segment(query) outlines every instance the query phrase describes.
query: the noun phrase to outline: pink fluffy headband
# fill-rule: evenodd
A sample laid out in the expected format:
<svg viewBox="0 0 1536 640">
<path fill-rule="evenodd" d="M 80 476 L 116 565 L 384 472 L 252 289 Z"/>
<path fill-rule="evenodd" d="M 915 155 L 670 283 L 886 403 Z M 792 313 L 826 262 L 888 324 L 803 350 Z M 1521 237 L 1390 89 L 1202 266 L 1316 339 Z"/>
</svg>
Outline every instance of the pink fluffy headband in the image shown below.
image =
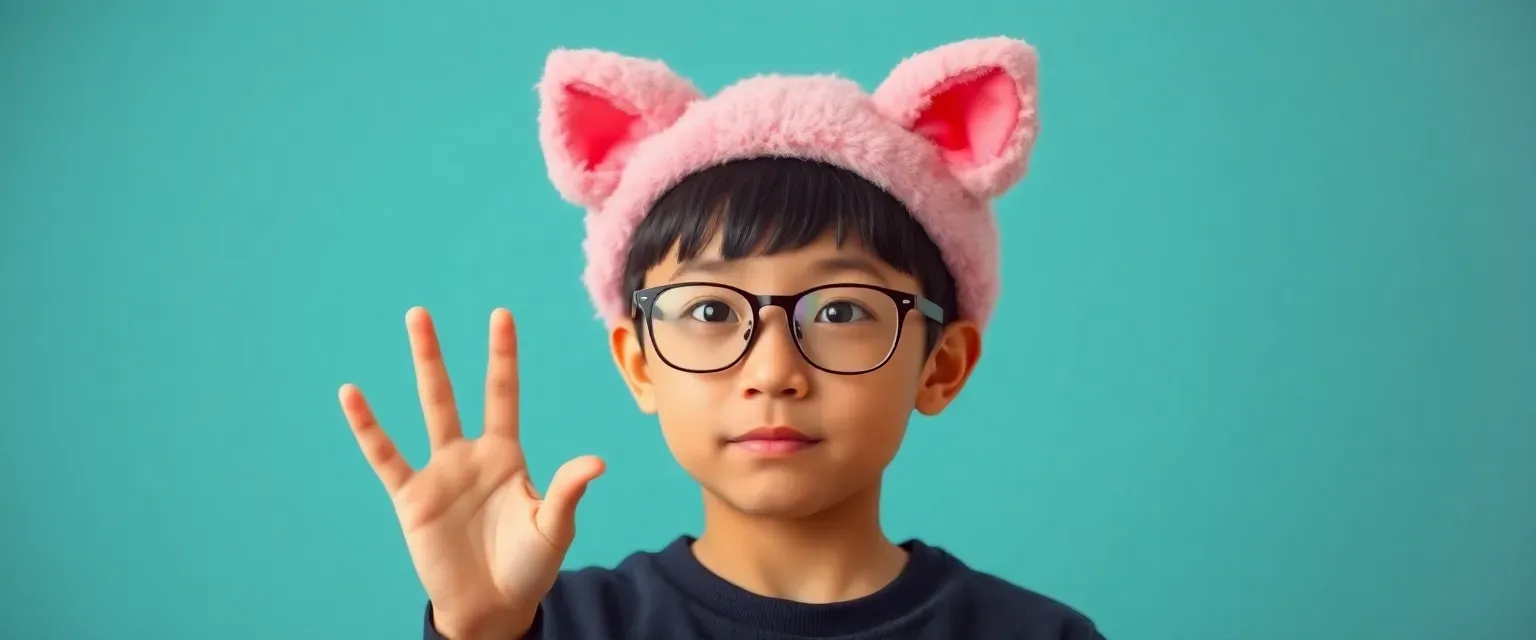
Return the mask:
<svg viewBox="0 0 1536 640">
<path fill-rule="evenodd" d="M 990 202 L 1023 177 L 1036 133 L 1036 54 L 1027 43 L 1005 37 L 959 41 L 902 60 L 871 95 L 854 82 L 833 76 L 761 76 L 744 79 L 708 98 L 661 62 L 590 50 L 558 50 L 549 55 L 538 91 L 541 100 L 540 137 L 551 180 L 564 199 L 587 209 L 584 248 L 588 265 L 582 278 L 601 317 L 612 327 L 629 319 L 629 292 L 622 290 L 622 271 L 633 232 L 658 198 L 688 175 L 730 160 L 769 156 L 818 160 L 850 170 L 878 185 L 904 203 L 935 242 L 956 281 L 960 317 L 986 325 L 999 290 L 999 246 Z"/>
</svg>

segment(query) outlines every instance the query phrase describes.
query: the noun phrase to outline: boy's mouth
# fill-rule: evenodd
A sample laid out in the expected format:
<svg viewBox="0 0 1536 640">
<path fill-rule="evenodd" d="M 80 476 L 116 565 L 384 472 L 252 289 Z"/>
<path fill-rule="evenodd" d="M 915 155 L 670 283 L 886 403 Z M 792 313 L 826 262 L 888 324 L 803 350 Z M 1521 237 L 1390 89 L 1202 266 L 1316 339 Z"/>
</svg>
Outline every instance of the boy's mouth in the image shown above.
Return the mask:
<svg viewBox="0 0 1536 640">
<path fill-rule="evenodd" d="M 821 441 L 792 428 L 780 426 L 781 427 L 759 427 L 728 440 L 727 444 L 755 454 L 775 456 L 791 454 L 813 446 Z"/>
</svg>

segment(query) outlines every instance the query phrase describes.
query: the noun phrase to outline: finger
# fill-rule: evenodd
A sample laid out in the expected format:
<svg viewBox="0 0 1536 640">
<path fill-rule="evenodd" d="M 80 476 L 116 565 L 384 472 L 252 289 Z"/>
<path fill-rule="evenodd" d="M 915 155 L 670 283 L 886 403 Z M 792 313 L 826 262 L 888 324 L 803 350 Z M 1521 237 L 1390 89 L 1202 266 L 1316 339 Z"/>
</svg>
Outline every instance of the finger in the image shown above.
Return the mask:
<svg viewBox="0 0 1536 640">
<path fill-rule="evenodd" d="M 461 437 L 462 433 L 451 385 L 446 369 L 440 346 L 431 317 L 425 309 L 416 306 L 407 313 L 407 326 L 417 381 L 418 390 L 431 446 L 435 450 Z"/>
<path fill-rule="evenodd" d="M 352 384 L 342 385 L 339 394 L 339 399 L 347 420 L 363 454 L 391 496 L 409 480 L 413 472 L 386 433 L 382 430 L 361 391 Z"/>
<path fill-rule="evenodd" d="M 490 315 L 489 358 L 486 382 L 485 419 L 484 431 L 488 434 L 503 435 L 514 439 L 518 437 L 519 387 L 515 325 L 511 313 L 504 309 L 497 309 Z"/>
<path fill-rule="evenodd" d="M 594 456 L 582 456 L 567 462 L 556 471 L 542 504 L 535 515 L 537 528 L 552 543 L 562 547 L 569 545 L 575 534 L 575 514 L 578 504 L 590 482 L 604 472 L 605 466 L 602 460 Z"/>
</svg>

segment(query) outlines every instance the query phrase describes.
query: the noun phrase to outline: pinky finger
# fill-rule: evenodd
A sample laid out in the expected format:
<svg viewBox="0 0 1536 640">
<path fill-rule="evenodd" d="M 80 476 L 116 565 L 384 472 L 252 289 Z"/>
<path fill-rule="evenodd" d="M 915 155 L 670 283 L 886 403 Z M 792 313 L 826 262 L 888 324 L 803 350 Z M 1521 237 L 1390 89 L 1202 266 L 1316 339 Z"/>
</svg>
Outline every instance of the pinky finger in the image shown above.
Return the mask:
<svg viewBox="0 0 1536 640">
<path fill-rule="evenodd" d="M 412 470 L 388 436 L 379 425 L 361 391 L 350 383 L 340 389 L 339 398 L 343 411 L 361 450 L 389 494 L 393 495 L 412 475 Z"/>
</svg>

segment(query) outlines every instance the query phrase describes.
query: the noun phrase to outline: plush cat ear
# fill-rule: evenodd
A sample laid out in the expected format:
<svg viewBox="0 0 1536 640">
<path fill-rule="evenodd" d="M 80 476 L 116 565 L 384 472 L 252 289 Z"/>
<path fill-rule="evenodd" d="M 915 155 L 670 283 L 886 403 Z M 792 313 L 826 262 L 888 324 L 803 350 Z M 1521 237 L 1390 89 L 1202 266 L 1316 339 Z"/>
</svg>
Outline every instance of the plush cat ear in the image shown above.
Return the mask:
<svg viewBox="0 0 1536 640">
<path fill-rule="evenodd" d="M 689 82 L 660 62 L 593 50 L 557 50 L 548 55 L 543 77 L 537 88 L 540 99 L 539 127 L 541 143 L 550 178 L 559 192 L 568 201 L 589 208 L 598 207 L 611 194 L 636 144 L 670 126 L 701 93 Z"/>
<path fill-rule="evenodd" d="M 945 164 L 968 191 L 981 198 L 997 197 L 1024 176 L 1038 129 L 1036 111 L 1036 52 L 1027 43 L 1007 38 L 989 38 L 956 42 L 911 57 L 897 65 L 872 96 L 877 107 L 885 116 L 929 140 L 938 148 Z"/>
</svg>

